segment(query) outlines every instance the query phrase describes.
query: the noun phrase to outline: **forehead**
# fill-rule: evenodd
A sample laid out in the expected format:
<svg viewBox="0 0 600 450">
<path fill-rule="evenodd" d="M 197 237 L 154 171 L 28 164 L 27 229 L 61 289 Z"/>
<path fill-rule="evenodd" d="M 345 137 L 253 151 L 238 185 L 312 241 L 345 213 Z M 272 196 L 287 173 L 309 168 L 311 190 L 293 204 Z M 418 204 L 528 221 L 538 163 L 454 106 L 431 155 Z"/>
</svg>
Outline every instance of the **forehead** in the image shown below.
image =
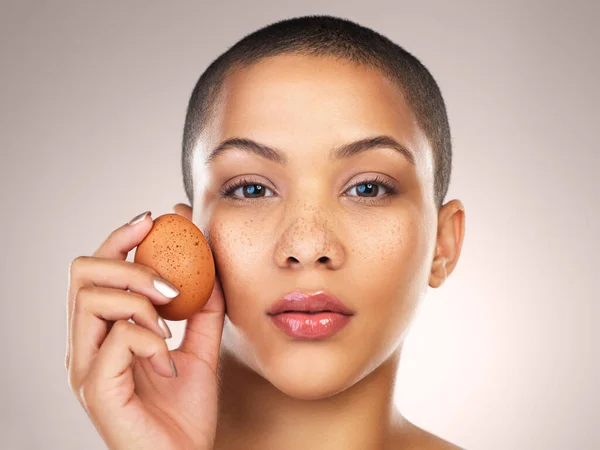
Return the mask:
<svg viewBox="0 0 600 450">
<path fill-rule="evenodd" d="M 295 149 L 305 156 L 308 151 L 321 151 L 342 145 L 348 142 L 376 135 L 389 135 L 413 151 L 418 166 L 426 163 L 428 145 L 400 88 L 380 71 L 340 59 L 300 55 L 280 55 L 273 57 L 265 58 L 245 68 L 233 70 L 226 78 L 216 101 L 203 141 L 204 155 L 225 139 L 236 137 L 252 139 L 294 153 Z"/>
</svg>

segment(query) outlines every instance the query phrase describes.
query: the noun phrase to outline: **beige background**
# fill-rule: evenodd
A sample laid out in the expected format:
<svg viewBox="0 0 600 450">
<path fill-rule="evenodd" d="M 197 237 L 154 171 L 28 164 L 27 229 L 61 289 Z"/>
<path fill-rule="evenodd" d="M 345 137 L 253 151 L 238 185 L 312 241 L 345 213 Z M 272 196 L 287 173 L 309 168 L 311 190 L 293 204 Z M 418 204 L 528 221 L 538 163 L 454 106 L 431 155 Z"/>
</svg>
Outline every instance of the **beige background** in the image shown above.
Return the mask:
<svg viewBox="0 0 600 450">
<path fill-rule="evenodd" d="M 91 423 L 69 390 L 64 366 L 65 308 L 68 264 L 78 255 L 91 253 L 112 230 L 148 208 L 159 216 L 185 198 L 180 171 L 180 144 L 187 99 L 199 75 L 214 58 L 244 35 L 270 22 L 297 15 L 328 13 L 352 19 L 380 31 L 420 58 L 438 80 L 448 105 L 455 152 L 449 199 L 460 198 L 467 208 L 467 228 L 461 260 L 445 286 L 429 293 L 408 339 L 399 378 L 398 405 L 414 423 L 469 449 L 600 449 L 598 321 L 599 219 L 599 170 L 598 125 L 600 117 L 599 6 L 597 2 L 481 1 L 428 2 L 376 1 L 359 2 L 311 0 L 289 3 L 263 0 L 250 2 L 178 2 L 2 1 L 0 12 L 0 171 L 1 221 L 2 353 L 0 367 L 0 447 L 8 449 L 104 449 Z M 171 347 L 181 338 L 181 323 L 171 323 L 175 333 Z"/>
</svg>

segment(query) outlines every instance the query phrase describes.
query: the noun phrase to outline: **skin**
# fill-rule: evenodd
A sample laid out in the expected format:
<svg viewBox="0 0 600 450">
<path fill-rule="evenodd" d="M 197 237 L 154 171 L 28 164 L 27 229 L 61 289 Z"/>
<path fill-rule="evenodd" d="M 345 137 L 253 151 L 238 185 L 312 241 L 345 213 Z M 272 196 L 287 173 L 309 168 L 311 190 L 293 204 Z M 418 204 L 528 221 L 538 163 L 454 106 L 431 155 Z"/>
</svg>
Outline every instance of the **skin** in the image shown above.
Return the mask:
<svg viewBox="0 0 600 450">
<path fill-rule="evenodd" d="M 398 87 L 378 71 L 340 60 L 294 55 L 280 55 L 230 73 L 220 94 L 212 118 L 198 141 L 194 162 L 194 205 L 176 204 L 175 211 L 193 220 L 209 239 L 227 308 L 219 358 L 219 412 L 214 449 L 270 448 L 305 449 L 459 448 L 415 426 L 402 416 L 393 403 L 395 381 L 403 343 L 427 287 L 438 288 L 452 272 L 458 260 L 464 236 L 464 206 L 459 200 L 451 200 L 437 212 L 433 196 L 433 157 L 430 145 Z M 266 312 L 274 302 L 290 291 L 312 292 L 323 289 L 339 298 L 356 313 L 348 326 L 329 339 L 308 342 L 290 338 L 272 324 Z M 337 161 L 330 160 L 329 151 L 349 142 L 381 135 L 390 136 L 414 154 L 414 166 L 398 152 L 387 147 L 377 148 Z M 204 161 L 211 150 L 229 138 L 247 138 L 279 150 L 288 160 L 284 166 L 237 147 L 228 149 L 210 162 Z M 363 186 L 376 176 L 393 183 L 396 193 L 381 185 L 364 195 L 355 186 Z M 220 190 L 243 177 L 249 181 L 225 197 Z M 243 187 L 262 186 L 262 195 L 255 199 Z"/>
</svg>

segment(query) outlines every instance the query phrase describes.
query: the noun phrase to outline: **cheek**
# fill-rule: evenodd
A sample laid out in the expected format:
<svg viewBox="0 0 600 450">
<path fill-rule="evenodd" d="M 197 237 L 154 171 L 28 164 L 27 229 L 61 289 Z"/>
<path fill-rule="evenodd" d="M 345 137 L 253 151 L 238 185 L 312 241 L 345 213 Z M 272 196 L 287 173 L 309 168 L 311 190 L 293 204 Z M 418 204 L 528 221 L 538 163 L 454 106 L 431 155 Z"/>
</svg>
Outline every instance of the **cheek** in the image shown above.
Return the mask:
<svg viewBox="0 0 600 450">
<path fill-rule="evenodd" d="M 262 225 L 251 219 L 220 217 L 216 215 L 211 222 L 210 227 L 211 242 L 214 254 L 217 270 L 228 305 L 228 313 L 233 320 L 232 313 L 244 312 L 243 304 L 239 305 L 235 304 L 236 299 L 245 304 L 249 295 L 255 296 L 259 293 L 251 293 L 252 288 L 258 286 L 264 286 L 264 272 L 269 244 L 262 235 Z"/>
<path fill-rule="evenodd" d="M 385 227 L 365 230 L 364 236 L 356 238 L 355 258 L 361 262 L 360 280 L 354 288 L 360 290 L 365 303 L 360 305 L 369 319 L 365 324 L 367 335 L 377 335 L 379 342 L 387 342 L 395 346 L 394 341 L 404 334 L 414 315 L 428 276 L 427 264 L 425 264 L 427 249 L 425 231 L 414 218 L 401 217 L 386 221 Z"/>
<path fill-rule="evenodd" d="M 378 285 L 384 288 L 391 288 L 398 283 L 403 283 L 406 279 L 411 280 L 422 265 L 424 250 L 421 246 L 423 239 L 419 236 L 420 232 L 418 225 L 411 218 L 396 217 L 375 224 L 371 223 L 369 227 L 356 227 L 360 232 L 355 233 L 351 240 L 354 263 L 359 262 L 363 268 L 361 272 L 363 281 L 371 286 Z"/>
</svg>

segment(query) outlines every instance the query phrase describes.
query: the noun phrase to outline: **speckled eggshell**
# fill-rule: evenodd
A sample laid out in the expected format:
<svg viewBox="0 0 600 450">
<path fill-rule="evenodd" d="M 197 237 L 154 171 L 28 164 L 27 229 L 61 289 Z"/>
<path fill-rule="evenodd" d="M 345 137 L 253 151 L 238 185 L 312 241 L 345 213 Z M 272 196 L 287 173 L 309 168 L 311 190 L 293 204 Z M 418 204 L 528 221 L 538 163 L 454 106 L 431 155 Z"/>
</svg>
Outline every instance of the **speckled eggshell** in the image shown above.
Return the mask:
<svg viewBox="0 0 600 450">
<path fill-rule="evenodd" d="M 166 214 L 156 218 L 153 222 L 152 229 L 138 246 L 134 258 L 134 263 L 139 263 L 150 267 L 155 270 L 160 276 L 176 286 L 181 293 L 166 305 L 154 305 L 159 315 L 165 319 L 175 321 L 187 319 L 204 307 L 210 297 L 214 286 L 215 276 L 215 268 L 214 259 L 207 241 L 200 229 L 192 222 L 178 214 Z"/>
</svg>

